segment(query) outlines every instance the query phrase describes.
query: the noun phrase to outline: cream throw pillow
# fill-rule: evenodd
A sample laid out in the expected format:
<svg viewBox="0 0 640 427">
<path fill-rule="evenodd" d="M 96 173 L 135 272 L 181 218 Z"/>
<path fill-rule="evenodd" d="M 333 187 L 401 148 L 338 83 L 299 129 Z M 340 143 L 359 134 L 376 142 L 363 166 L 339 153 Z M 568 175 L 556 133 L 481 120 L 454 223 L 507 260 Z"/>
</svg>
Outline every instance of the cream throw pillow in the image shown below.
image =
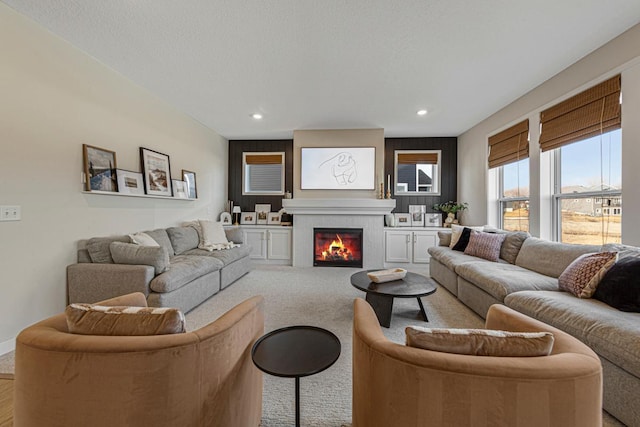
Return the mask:
<svg viewBox="0 0 640 427">
<path fill-rule="evenodd" d="M 147 234 L 143 232 L 139 232 L 134 234 L 128 234 L 131 239 L 132 243 L 137 245 L 155 247 L 160 246 L 152 237 Z"/>
<path fill-rule="evenodd" d="M 118 306 L 105 306 L 86 304 L 70 304 L 65 311 L 69 333 L 87 335 L 133 336 L 174 334 L 186 332 L 184 314 L 176 308 L 165 308 Z"/>
<path fill-rule="evenodd" d="M 199 220 L 200 227 L 201 231 L 201 246 L 213 246 L 221 244 L 227 244 L 229 243 L 226 236 L 222 223 L 220 222 L 204 220 Z"/>
<path fill-rule="evenodd" d="M 450 329 L 426 328 L 415 326 L 410 326 L 405 329 L 407 346 L 442 352 L 468 355 L 483 356 L 526 357 L 545 356 L 550 354 L 553 346 L 554 338 L 550 332 L 513 332 L 483 329 Z"/>
<path fill-rule="evenodd" d="M 476 226 L 472 227 L 468 226 L 464 226 L 452 224 L 451 227 L 452 232 L 451 233 L 451 240 L 449 246 L 451 248 L 453 248 L 456 244 L 460 238 L 463 230 L 465 227 L 470 229 L 473 230 L 479 231 L 483 231 L 484 226 Z"/>
</svg>

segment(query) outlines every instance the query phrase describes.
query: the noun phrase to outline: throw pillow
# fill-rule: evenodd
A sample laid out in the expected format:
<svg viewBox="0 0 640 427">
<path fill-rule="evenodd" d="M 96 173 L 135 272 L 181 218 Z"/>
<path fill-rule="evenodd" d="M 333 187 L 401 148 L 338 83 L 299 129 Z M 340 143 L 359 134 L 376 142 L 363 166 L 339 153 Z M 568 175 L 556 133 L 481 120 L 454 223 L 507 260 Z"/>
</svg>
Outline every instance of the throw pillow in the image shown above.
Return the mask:
<svg viewBox="0 0 640 427">
<path fill-rule="evenodd" d="M 86 248 L 92 263 L 107 263 L 111 264 L 114 262 L 110 252 L 110 244 L 113 242 L 123 242 L 130 243 L 130 238 L 127 236 L 115 236 L 111 237 L 98 237 L 89 239 L 86 243 Z"/>
<path fill-rule="evenodd" d="M 137 232 L 139 233 L 129 234 L 132 243 L 143 246 L 150 246 L 155 247 L 160 246 L 152 237 L 147 234 L 143 232 Z"/>
<path fill-rule="evenodd" d="M 451 242 L 452 237 L 452 233 L 448 231 L 438 231 L 437 233 L 439 240 L 439 246 L 444 246 L 449 247 Z"/>
<path fill-rule="evenodd" d="M 405 329 L 407 346 L 442 352 L 468 355 L 483 356 L 526 357 L 546 356 L 550 354 L 553 346 L 554 338 L 550 332 L 513 332 L 483 329 L 450 329 L 428 328 L 410 326 Z"/>
<path fill-rule="evenodd" d="M 158 335 L 182 333 L 186 332 L 184 315 L 180 310 L 173 308 L 136 307 L 122 306 L 105 306 L 86 304 L 70 304 L 65 311 L 69 333 L 87 335 L 134 336 Z"/>
<path fill-rule="evenodd" d="M 154 267 L 155 275 L 162 273 L 169 267 L 169 256 L 166 250 L 160 246 L 142 246 L 134 244 L 118 242 L 114 242 L 110 244 L 111 255 L 115 263 L 119 264 L 138 265 L 148 265 Z"/>
<path fill-rule="evenodd" d="M 226 237 L 222 223 L 220 222 L 204 220 L 199 220 L 199 222 L 202 234 L 201 237 L 201 246 L 208 246 L 220 244 L 225 244 L 229 243 Z"/>
<path fill-rule="evenodd" d="M 454 246 L 451 248 L 454 250 L 464 252 L 469 242 L 470 238 L 470 236 L 476 231 L 469 228 L 465 227 L 462 232 L 458 240 Z"/>
<path fill-rule="evenodd" d="M 518 231 L 516 232 L 507 232 L 505 239 L 500 250 L 500 257 L 511 264 L 515 264 L 516 259 L 521 248 L 525 240 L 531 236 L 528 232 L 522 231 Z"/>
<path fill-rule="evenodd" d="M 477 232 L 470 235 L 469 242 L 464 251 L 465 254 L 482 258 L 490 261 L 497 262 L 500 257 L 501 248 L 507 234 L 499 234 L 491 233 Z"/>
<path fill-rule="evenodd" d="M 459 239 L 461 235 L 464 228 L 469 228 L 473 230 L 479 231 L 483 231 L 483 226 L 478 226 L 466 227 L 454 224 L 452 224 L 451 227 L 451 241 L 449 247 L 452 248 L 455 246 Z"/>
<path fill-rule="evenodd" d="M 628 312 L 635 312 L 640 313 L 640 256 L 633 257 L 629 256 L 620 260 L 608 270 L 595 290 L 593 297 L 621 311 Z"/>
<path fill-rule="evenodd" d="M 580 298 L 590 298 L 607 271 L 614 265 L 617 259 L 617 252 L 602 252 L 600 253 L 590 253 L 584 254 L 575 259 L 563 272 L 558 278 L 558 285 L 560 290 L 566 291 Z"/>
</svg>

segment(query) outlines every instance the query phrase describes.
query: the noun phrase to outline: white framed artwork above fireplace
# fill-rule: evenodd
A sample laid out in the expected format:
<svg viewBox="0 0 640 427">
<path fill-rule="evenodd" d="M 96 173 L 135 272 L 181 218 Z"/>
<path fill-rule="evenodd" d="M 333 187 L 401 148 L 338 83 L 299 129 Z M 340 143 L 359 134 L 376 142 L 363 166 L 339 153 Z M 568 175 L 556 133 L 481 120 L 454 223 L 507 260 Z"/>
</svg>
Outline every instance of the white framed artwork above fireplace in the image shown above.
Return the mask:
<svg viewBox="0 0 640 427">
<path fill-rule="evenodd" d="M 293 255 L 292 266 L 297 267 L 313 267 L 313 248 L 314 244 L 313 235 L 314 228 L 363 228 L 363 269 L 383 268 L 385 258 L 384 247 L 384 216 L 392 211 L 395 207 L 396 203 L 395 199 L 341 199 L 283 199 L 283 207 L 286 212 L 293 215 L 293 228 L 292 251 Z"/>
</svg>

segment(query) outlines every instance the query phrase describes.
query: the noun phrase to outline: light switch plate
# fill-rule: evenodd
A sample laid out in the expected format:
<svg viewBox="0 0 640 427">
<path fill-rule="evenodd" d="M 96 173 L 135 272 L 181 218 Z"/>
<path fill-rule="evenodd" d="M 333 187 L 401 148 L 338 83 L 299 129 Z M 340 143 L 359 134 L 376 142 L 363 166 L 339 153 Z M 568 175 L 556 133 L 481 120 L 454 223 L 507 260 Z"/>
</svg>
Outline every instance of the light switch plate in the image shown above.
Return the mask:
<svg viewBox="0 0 640 427">
<path fill-rule="evenodd" d="M 0 206 L 0 221 L 21 221 L 21 206 Z"/>
</svg>

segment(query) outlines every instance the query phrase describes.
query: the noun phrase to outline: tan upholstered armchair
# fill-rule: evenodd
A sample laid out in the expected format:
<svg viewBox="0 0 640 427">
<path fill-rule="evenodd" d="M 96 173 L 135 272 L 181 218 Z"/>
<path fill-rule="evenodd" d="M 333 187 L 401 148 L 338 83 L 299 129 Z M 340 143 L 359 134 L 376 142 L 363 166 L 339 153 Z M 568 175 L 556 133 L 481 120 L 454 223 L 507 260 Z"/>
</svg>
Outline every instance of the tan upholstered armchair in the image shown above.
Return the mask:
<svg viewBox="0 0 640 427">
<path fill-rule="evenodd" d="M 252 364 L 250 352 L 253 343 L 264 331 L 263 297 L 256 296 L 238 305 L 215 321 L 196 331 L 172 335 L 140 336 L 105 336 L 75 335 L 68 333 L 64 314 L 52 317 L 27 328 L 16 339 L 14 427 L 147 426 L 216 426 L 231 427 L 260 425 L 262 403 L 262 373 Z M 147 306 L 144 294 L 136 293 L 102 302 L 106 305 Z"/>
<path fill-rule="evenodd" d="M 527 332 L 548 331 L 553 333 L 555 340 L 552 355 L 540 357 L 493 357 L 460 355 L 418 349 L 391 342 L 383 335 L 375 314 L 367 302 L 358 298 L 354 304 L 353 349 L 353 427 L 496 426 L 540 427 L 548 426 L 567 427 L 600 427 L 602 423 L 602 374 L 600 360 L 587 346 L 565 333 L 501 305 L 493 305 L 487 314 L 486 329 Z"/>
</svg>

